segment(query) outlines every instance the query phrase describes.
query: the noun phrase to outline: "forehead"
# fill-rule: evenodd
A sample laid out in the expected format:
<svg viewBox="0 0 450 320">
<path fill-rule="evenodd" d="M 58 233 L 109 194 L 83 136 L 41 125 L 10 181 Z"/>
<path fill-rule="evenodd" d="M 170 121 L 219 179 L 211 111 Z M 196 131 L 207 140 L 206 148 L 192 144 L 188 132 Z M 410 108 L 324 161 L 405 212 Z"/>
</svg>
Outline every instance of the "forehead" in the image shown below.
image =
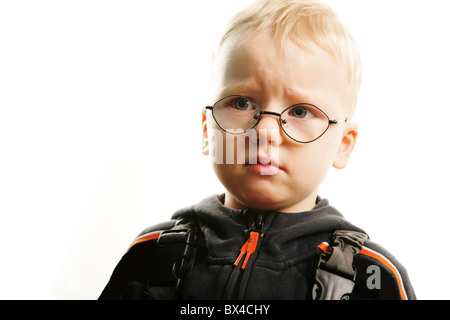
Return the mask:
<svg viewBox="0 0 450 320">
<path fill-rule="evenodd" d="M 316 45 L 312 44 L 305 48 L 290 40 L 286 40 L 281 47 L 269 31 L 258 32 L 248 31 L 242 35 L 226 40 L 216 53 L 214 64 L 213 91 L 216 99 L 228 94 L 256 95 L 264 96 L 271 95 L 283 96 L 284 100 L 294 103 L 307 102 L 326 108 L 336 105 L 337 99 L 342 99 L 343 87 L 345 76 L 345 70 L 338 61 L 324 50 Z"/>
</svg>

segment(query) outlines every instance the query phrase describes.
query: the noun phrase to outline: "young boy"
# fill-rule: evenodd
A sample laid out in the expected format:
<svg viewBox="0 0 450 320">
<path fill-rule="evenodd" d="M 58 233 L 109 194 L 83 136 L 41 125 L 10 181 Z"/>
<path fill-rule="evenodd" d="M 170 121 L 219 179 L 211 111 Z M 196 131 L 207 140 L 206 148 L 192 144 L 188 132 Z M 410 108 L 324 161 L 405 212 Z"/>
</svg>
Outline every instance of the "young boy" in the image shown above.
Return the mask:
<svg viewBox="0 0 450 320">
<path fill-rule="evenodd" d="M 226 190 L 224 194 L 207 198 L 198 204 L 178 211 L 169 222 L 149 228 L 142 232 L 119 263 L 100 298 L 105 299 L 344 299 L 416 299 L 404 268 L 383 248 L 370 241 L 364 232 L 350 223 L 334 208 L 318 196 L 318 189 L 330 167 L 345 168 L 356 142 L 358 126 L 351 121 L 356 104 L 360 81 L 360 63 L 358 50 L 350 34 L 327 6 L 313 0 L 259 0 L 235 16 L 217 48 L 214 57 L 211 97 L 212 104 L 203 110 L 203 153 L 211 157 L 214 171 Z"/>
</svg>

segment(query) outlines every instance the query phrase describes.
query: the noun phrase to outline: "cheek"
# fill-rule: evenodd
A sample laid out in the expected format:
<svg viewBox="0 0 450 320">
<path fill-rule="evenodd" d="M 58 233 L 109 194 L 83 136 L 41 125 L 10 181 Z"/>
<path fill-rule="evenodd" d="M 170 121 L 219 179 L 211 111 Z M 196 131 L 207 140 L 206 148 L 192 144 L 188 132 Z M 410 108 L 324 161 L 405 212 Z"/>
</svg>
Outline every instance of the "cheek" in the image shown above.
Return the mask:
<svg viewBox="0 0 450 320">
<path fill-rule="evenodd" d="M 236 137 L 227 134 L 217 126 L 214 121 L 214 124 L 209 124 L 208 132 L 209 150 L 209 155 L 212 167 L 217 177 L 226 188 L 234 188 L 235 184 L 240 180 L 239 178 L 242 173 L 241 163 L 245 163 L 245 156 L 245 152 L 237 152 L 236 147 Z"/>
<path fill-rule="evenodd" d="M 213 164 L 221 164 L 225 163 L 226 157 L 226 149 L 225 151 L 226 144 L 226 140 L 225 133 L 220 129 L 212 118 L 213 117 L 208 117 L 208 121 L 207 125 L 208 127 L 207 131 L 208 137 L 208 141 L 209 155 Z"/>
<path fill-rule="evenodd" d="M 246 195 L 251 194 L 251 184 L 246 177 L 246 176 L 240 169 L 237 165 L 225 164 L 217 164 L 213 163 L 213 169 L 217 178 L 225 189 L 229 192 L 233 194 L 237 195 L 246 199 Z"/>
<path fill-rule="evenodd" d="M 238 135 L 226 134 L 223 130 L 219 128 L 215 122 L 212 124 L 208 124 L 209 154 L 213 163 L 219 165 L 225 164 L 230 165 L 239 164 L 241 165 L 246 163 L 246 159 L 248 159 L 251 154 L 257 154 L 256 144 L 254 142 L 255 138 L 250 134 L 242 134 Z M 232 170 L 232 166 L 227 170 Z"/>
<path fill-rule="evenodd" d="M 290 176 L 294 183 L 298 185 L 308 185 L 315 189 L 322 182 L 331 166 L 333 164 L 336 152 L 335 148 L 330 147 L 331 145 L 325 139 L 322 141 L 318 140 L 310 144 L 301 145 L 292 150 L 288 150 L 286 159 L 288 162 L 288 167 Z"/>
</svg>

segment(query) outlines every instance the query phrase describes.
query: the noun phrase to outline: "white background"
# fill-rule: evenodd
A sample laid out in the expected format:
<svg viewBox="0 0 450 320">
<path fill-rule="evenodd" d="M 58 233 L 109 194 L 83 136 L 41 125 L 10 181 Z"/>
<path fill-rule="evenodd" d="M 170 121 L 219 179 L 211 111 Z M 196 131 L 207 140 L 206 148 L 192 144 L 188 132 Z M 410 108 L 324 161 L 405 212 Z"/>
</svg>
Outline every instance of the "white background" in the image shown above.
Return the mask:
<svg viewBox="0 0 450 320">
<path fill-rule="evenodd" d="M 201 108 L 212 101 L 206 100 L 212 47 L 230 16 L 252 1 L 247 0 L 139 1 L 0 1 L 0 299 L 97 299 L 113 269 L 136 234 L 147 226 L 167 220 L 174 211 L 223 190 L 211 170 L 208 159 L 201 155 Z M 350 0 L 327 0 L 354 33 L 360 45 L 364 62 L 364 78 L 356 120 L 360 125 L 360 137 L 350 166 L 343 171 L 332 170 L 320 193 L 331 201 L 349 220 L 366 230 L 373 240 L 383 245 L 407 267 L 419 299 L 448 299 L 447 246 L 449 160 L 448 145 L 450 50 L 448 38 L 450 6 L 446 0 L 386 0 L 372 1 Z"/>
</svg>

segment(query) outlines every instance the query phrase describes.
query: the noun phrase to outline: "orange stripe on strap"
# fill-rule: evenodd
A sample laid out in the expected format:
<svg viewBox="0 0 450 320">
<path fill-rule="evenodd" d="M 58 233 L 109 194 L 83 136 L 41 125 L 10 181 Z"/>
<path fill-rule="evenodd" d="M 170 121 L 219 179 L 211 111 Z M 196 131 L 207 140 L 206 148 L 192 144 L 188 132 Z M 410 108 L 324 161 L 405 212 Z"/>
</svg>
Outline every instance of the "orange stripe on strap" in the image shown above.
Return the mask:
<svg viewBox="0 0 450 320">
<path fill-rule="evenodd" d="M 399 272 L 393 263 L 388 260 L 387 258 L 380 254 L 366 247 L 363 247 L 359 253 L 373 258 L 380 262 L 388 268 L 394 275 L 396 279 L 399 289 L 399 290 L 402 300 L 408 300 L 405 289 L 404 288 L 402 279 Z M 322 251 L 326 252 L 330 252 L 330 247 L 328 243 L 327 242 L 323 242 L 316 247 L 320 248 Z"/>
<path fill-rule="evenodd" d="M 130 246 L 128 250 L 135 245 L 139 243 L 145 242 L 151 240 L 157 239 L 160 235 L 161 233 L 159 230 L 158 232 L 154 232 L 150 234 L 146 235 L 143 236 L 135 240 Z"/>
<path fill-rule="evenodd" d="M 330 252 L 329 245 L 327 242 L 323 242 L 316 247 L 320 248 L 322 251 L 326 252 Z"/>
<path fill-rule="evenodd" d="M 387 267 L 394 275 L 397 281 L 397 282 L 402 300 L 408 300 L 403 284 L 402 278 L 401 278 L 400 274 L 395 266 L 386 258 L 380 254 L 368 248 L 364 247 L 363 247 L 360 252 L 362 254 L 373 258 L 377 260 Z"/>
</svg>

